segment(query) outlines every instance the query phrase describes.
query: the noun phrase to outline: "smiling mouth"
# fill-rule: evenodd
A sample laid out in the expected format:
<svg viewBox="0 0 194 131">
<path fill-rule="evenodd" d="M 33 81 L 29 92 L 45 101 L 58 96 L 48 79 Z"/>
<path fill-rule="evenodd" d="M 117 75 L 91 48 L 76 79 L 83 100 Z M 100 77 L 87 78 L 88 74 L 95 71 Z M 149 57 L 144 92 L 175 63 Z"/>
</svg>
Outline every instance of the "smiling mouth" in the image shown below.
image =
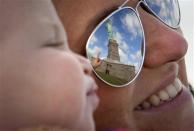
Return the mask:
<svg viewBox="0 0 194 131">
<path fill-rule="evenodd" d="M 134 109 L 138 111 L 144 110 L 148 110 L 152 108 L 156 108 L 160 106 L 162 106 L 162 104 L 165 104 L 175 99 L 181 92 L 183 88 L 183 86 L 181 82 L 178 78 L 176 78 L 173 83 L 169 85 L 165 88 L 161 90 L 150 96 L 141 103 Z"/>
</svg>

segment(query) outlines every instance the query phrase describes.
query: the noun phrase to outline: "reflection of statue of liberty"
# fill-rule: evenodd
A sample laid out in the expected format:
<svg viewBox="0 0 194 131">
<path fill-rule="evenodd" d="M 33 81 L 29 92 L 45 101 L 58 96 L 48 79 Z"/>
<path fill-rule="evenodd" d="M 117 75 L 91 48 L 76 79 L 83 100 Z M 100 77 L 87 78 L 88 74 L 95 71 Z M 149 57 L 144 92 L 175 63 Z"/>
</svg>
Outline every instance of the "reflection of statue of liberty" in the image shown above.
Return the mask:
<svg viewBox="0 0 194 131">
<path fill-rule="evenodd" d="M 109 20 L 106 22 L 106 29 L 108 34 L 108 38 L 111 39 L 113 38 L 112 23 L 111 20 L 107 19 Z"/>
<path fill-rule="evenodd" d="M 106 23 L 106 28 L 108 35 L 108 52 L 107 59 L 115 61 L 120 62 L 120 59 L 118 47 L 119 46 L 117 42 L 113 37 L 114 37 L 113 35 L 112 22 L 109 18 Z"/>
</svg>

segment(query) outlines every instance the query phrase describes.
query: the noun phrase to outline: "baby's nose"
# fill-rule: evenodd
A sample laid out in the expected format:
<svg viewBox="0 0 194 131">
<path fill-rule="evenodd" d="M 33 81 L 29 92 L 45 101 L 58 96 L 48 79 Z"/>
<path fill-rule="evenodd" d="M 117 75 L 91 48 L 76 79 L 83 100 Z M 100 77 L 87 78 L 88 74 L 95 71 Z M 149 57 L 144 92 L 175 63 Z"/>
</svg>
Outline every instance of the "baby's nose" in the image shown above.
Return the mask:
<svg viewBox="0 0 194 131">
<path fill-rule="evenodd" d="M 82 67 L 85 74 L 90 75 L 92 75 L 92 67 L 89 60 L 77 54 L 75 54 L 81 64 Z"/>
</svg>

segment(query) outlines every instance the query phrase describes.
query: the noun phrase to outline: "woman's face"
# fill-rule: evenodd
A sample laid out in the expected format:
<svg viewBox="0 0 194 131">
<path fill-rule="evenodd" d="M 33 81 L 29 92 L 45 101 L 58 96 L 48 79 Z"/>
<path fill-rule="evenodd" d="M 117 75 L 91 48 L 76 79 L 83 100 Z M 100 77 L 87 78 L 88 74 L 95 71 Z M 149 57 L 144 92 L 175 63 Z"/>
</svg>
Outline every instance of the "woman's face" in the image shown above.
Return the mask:
<svg viewBox="0 0 194 131">
<path fill-rule="evenodd" d="M 154 130 L 161 131 L 167 130 L 171 131 L 174 130 L 179 131 L 193 129 L 191 126 L 194 121 L 192 113 L 194 113 L 194 108 L 191 94 L 186 87 L 188 86 L 184 58 L 183 58 L 187 50 L 187 43 L 182 34 L 180 29 L 173 29 L 168 27 L 152 15 L 140 8 L 138 8 L 145 34 L 146 44 L 145 61 L 141 73 L 133 83 L 124 88 L 114 88 L 109 86 L 94 76 L 99 87 L 98 93 L 101 101 L 99 107 L 95 113 L 95 118 L 97 127 L 97 131 L 104 128 L 117 128 L 121 127 L 132 128 L 135 130 L 146 131 Z M 123 3 L 123 0 L 113 1 L 100 0 L 98 1 L 89 0 L 86 2 L 82 0 L 73 1 L 65 0 L 58 1 L 56 0 L 54 4 L 61 19 L 67 31 L 70 47 L 76 52 L 85 55 L 85 48 L 87 40 L 91 33 L 98 23 L 119 6 Z M 135 7 L 138 1 L 136 0 L 128 2 L 129 6 Z"/>
<path fill-rule="evenodd" d="M 0 57 L 1 63 L 1 76 L 0 74 L 1 82 L 0 109 L 1 115 L 0 124 L 1 130 L 11 129 L 31 126 L 46 125 L 60 126 L 65 128 L 68 130 L 94 130 L 93 113 L 98 103 L 98 99 L 95 92 L 97 87 L 91 76 L 91 68 L 87 60 L 84 58 L 71 52 L 68 48 L 66 37 L 63 27 L 52 5 L 51 1 L 45 1 L 33 0 L 23 1 L 18 0 L 16 1 L 4 1 L 0 12 L 2 18 L 0 22 L 1 35 L 0 41 L 1 53 Z"/>
</svg>

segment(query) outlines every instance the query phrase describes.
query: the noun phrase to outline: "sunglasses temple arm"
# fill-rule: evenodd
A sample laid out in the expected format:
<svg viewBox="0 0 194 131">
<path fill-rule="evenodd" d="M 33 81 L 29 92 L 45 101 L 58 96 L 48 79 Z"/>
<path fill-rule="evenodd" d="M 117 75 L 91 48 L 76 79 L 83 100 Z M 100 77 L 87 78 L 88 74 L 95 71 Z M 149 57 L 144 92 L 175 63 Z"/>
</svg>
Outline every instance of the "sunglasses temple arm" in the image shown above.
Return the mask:
<svg viewBox="0 0 194 131">
<path fill-rule="evenodd" d="M 130 0 L 126 0 L 123 4 L 118 7 L 121 8 L 125 6 L 129 1 Z"/>
</svg>

